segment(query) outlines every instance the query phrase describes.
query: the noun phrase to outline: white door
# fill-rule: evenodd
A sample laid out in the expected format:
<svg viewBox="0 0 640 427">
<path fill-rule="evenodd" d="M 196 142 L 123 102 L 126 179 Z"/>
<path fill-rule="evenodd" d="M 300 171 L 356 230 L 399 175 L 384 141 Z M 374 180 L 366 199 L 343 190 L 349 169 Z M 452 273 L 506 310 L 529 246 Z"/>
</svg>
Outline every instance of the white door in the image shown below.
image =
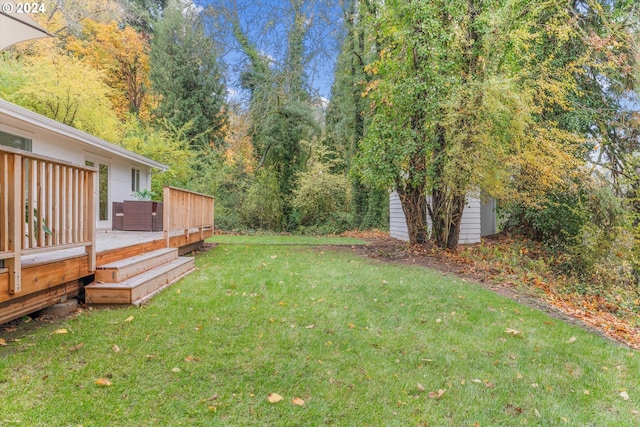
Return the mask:
<svg viewBox="0 0 640 427">
<path fill-rule="evenodd" d="M 85 164 L 88 166 L 95 167 L 98 171 L 96 195 L 96 229 L 107 229 L 111 228 L 111 170 L 111 164 L 106 158 L 102 158 L 94 155 L 85 155 Z"/>
</svg>

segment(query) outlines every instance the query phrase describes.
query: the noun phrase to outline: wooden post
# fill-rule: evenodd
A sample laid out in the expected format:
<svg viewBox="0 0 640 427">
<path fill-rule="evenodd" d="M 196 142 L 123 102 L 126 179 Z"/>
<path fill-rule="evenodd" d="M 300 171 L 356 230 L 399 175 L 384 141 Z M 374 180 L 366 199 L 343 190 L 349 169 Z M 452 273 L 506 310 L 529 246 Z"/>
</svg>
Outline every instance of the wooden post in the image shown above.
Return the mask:
<svg viewBox="0 0 640 427">
<path fill-rule="evenodd" d="M 170 248 L 170 225 L 172 204 L 171 201 L 171 189 L 165 186 L 163 189 L 163 234 L 165 241 L 166 248 Z"/>
<path fill-rule="evenodd" d="M 205 199 L 203 196 L 199 196 L 200 204 L 200 217 L 199 222 L 200 240 L 204 240 L 204 230 L 205 220 L 204 209 Z"/>
<path fill-rule="evenodd" d="M 96 214 L 95 210 L 96 192 L 97 185 L 96 184 L 98 174 L 94 171 L 83 172 L 86 176 L 84 189 L 82 191 L 86 191 L 86 212 L 85 221 L 87 225 L 87 234 L 91 242 L 90 246 L 87 246 L 88 266 L 89 271 L 95 271 L 96 267 Z"/>
<path fill-rule="evenodd" d="M 9 179 L 8 192 L 9 208 L 8 212 L 9 250 L 13 252 L 13 258 L 6 259 L 6 266 L 9 270 L 9 293 L 13 295 L 21 292 L 21 254 L 23 237 L 22 232 L 24 225 L 24 201 L 22 195 L 22 157 L 14 153 L 12 161 L 9 162 Z"/>
<path fill-rule="evenodd" d="M 44 190 L 45 180 L 45 163 L 40 161 L 34 164 L 34 169 L 37 165 L 37 170 L 35 174 L 37 182 L 35 183 L 36 191 L 36 199 L 35 203 L 37 206 L 37 215 L 35 215 L 37 223 L 37 245 L 39 247 L 45 247 L 45 228 L 44 224 L 45 220 L 45 209 L 44 200 L 45 194 Z"/>
<path fill-rule="evenodd" d="M 0 192 L 2 192 L 2 196 L 0 200 L 0 251 L 10 251 L 9 240 L 9 206 L 11 206 L 9 203 L 8 196 L 10 179 L 9 164 L 9 160 L 13 157 L 9 154 L 0 152 L 0 180 L 2 185 L 0 188 Z"/>
</svg>

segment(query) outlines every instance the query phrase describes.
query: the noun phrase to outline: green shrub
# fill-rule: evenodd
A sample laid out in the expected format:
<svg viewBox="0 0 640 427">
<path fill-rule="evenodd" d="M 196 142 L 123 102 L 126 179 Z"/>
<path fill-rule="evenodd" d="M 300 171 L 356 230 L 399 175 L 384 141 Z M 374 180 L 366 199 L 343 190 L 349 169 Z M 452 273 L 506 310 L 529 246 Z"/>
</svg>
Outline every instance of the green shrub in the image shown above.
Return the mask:
<svg viewBox="0 0 640 427">
<path fill-rule="evenodd" d="M 296 173 L 296 185 L 294 189 L 291 204 L 296 211 L 299 224 L 304 227 L 314 226 L 319 227 L 327 227 L 331 229 L 349 228 L 353 219 L 349 214 L 351 199 L 351 186 L 345 174 L 332 172 L 331 168 L 337 160 L 324 160 L 323 158 L 328 152 L 327 148 L 317 147 L 313 152 L 309 167 L 304 171 Z"/>
<path fill-rule="evenodd" d="M 240 213 L 241 220 L 243 225 L 249 228 L 256 229 L 267 229 L 277 231 L 283 231 L 285 224 L 285 217 L 283 211 L 284 203 L 277 175 L 274 171 L 267 169 L 261 169 L 256 174 L 245 195 Z"/>
<path fill-rule="evenodd" d="M 599 182 L 595 179 L 584 183 L 575 190 L 552 194 L 548 196 L 539 209 L 520 205 L 507 207 L 506 211 L 508 215 L 506 228 L 523 234 L 535 240 L 543 242 L 547 247 L 557 250 L 563 254 L 556 266 L 561 272 L 570 274 L 584 284 L 582 292 L 597 294 L 603 294 L 611 288 L 627 288 L 637 286 L 637 248 L 636 239 L 627 219 L 627 214 L 620 199 L 615 196 L 606 182 Z"/>
</svg>

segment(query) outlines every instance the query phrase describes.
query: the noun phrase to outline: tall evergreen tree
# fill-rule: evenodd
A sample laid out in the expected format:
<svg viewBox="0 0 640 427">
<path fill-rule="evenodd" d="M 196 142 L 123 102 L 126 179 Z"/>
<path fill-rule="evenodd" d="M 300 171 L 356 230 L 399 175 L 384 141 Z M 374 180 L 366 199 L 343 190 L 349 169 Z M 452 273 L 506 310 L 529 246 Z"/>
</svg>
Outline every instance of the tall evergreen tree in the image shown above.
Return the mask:
<svg viewBox="0 0 640 427">
<path fill-rule="evenodd" d="M 175 128 L 182 128 L 190 122 L 187 138 L 191 141 L 192 148 L 204 148 L 216 145 L 221 141 L 226 119 L 224 111 L 225 97 L 225 90 L 213 40 L 206 34 L 202 20 L 198 12 L 192 7 L 187 7 L 178 0 L 170 2 L 164 10 L 163 19 L 157 24 L 152 42 L 150 75 L 155 92 L 161 96 L 161 100 L 155 112 L 158 117 L 168 120 Z"/>
</svg>

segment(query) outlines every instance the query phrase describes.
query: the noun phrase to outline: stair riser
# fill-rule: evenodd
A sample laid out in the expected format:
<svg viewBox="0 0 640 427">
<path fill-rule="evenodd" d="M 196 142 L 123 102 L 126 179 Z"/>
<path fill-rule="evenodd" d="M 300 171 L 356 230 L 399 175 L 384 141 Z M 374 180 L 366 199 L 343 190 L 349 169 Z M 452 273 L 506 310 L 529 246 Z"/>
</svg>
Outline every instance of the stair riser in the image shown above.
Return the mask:
<svg viewBox="0 0 640 427">
<path fill-rule="evenodd" d="M 156 257 L 142 261 L 132 265 L 121 268 L 98 268 L 95 273 L 95 280 L 98 281 L 108 283 L 118 283 L 162 265 L 177 259 L 177 250 L 169 253 L 162 254 Z"/>
<path fill-rule="evenodd" d="M 131 303 L 132 303 L 152 293 L 158 289 L 193 269 L 195 264 L 193 260 L 192 261 L 181 265 L 167 272 L 156 278 L 141 285 L 131 289 Z"/>
<path fill-rule="evenodd" d="M 85 288 L 85 302 L 88 304 L 131 304 L 131 293 L 130 289 L 93 289 Z"/>
</svg>

